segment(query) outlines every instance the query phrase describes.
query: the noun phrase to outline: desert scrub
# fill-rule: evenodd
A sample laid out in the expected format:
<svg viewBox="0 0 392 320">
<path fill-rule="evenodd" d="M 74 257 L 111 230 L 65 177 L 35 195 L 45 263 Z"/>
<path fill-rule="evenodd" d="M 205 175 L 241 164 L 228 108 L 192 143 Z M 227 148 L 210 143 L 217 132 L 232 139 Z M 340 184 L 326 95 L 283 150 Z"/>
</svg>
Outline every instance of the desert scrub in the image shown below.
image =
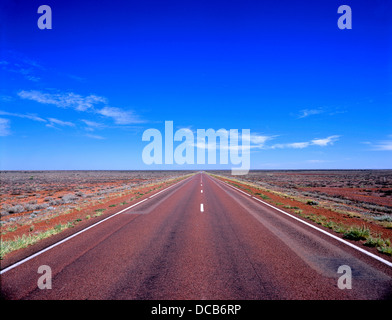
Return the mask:
<svg viewBox="0 0 392 320">
<path fill-rule="evenodd" d="M 5 255 L 9 253 L 10 252 L 23 248 L 35 243 L 37 240 L 34 239 L 34 236 L 30 235 L 23 235 L 22 237 L 18 237 L 13 240 L 5 241 L 1 241 L 0 246 L 0 259 L 3 259 Z"/>
<path fill-rule="evenodd" d="M 320 225 L 324 225 L 323 226 L 327 223 L 327 217 L 323 216 L 319 215 L 321 216 L 316 216 L 318 217 L 314 219 L 314 223 L 315 222 Z"/>
<path fill-rule="evenodd" d="M 377 216 L 373 217 L 374 220 L 381 221 L 392 222 L 392 216 L 388 215 L 380 215 L 382 216 Z"/>
<path fill-rule="evenodd" d="M 255 194 L 265 200 L 269 200 L 271 198 L 266 195 L 262 193 L 255 193 Z M 247 190 L 252 191 L 249 189 L 244 189 Z"/>
<path fill-rule="evenodd" d="M 13 251 L 20 249 L 25 248 L 41 240 L 56 234 L 67 228 L 67 225 L 59 224 L 52 228 L 40 233 L 36 234 L 31 234 L 19 236 L 12 240 L 2 241 L 0 243 L 0 259 L 3 259 L 5 255 Z"/>
<path fill-rule="evenodd" d="M 296 206 L 286 205 L 285 204 L 284 208 L 289 209 L 296 209 L 296 210 L 300 209 L 300 208 Z"/>
<path fill-rule="evenodd" d="M 324 226 L 330 229 L 333 229 L 334 228 L 336 224 L 332 221 L 329 221 L 325 223 Z"/>
<path fill-rule="evenodd" d="M 390 246 L 381 246 L 383 247 L 378 247 L 377 250 L 381 253 L 391 256 L 392 256 L 392 247 Z"/>
<path fill-rule="evenodd" d="M 97 209 L 94 211 L 97 213 L 93 215 L 93 217 L 97 217 L 101 216 L 106 209 Z"/>
<path fill-rule="evenodd" d="M 340 224 L 339 224 L 335 226 L 333 226 L 333 230 L 338 233 L 345 233 L 347 230 L 348 229 L 344 226 Z"/>
<path fill-rule="evenodd" d="M 74 194 L 67 194 L 63 196 L 62 197 L 62 202 L 66 204 L 70 203 L 74 203 L 78 198 L 78 196 Z"/>
<path fill-rule="evenodd" d="M 66 229 L 75 227 L 74 226 L 83 219 L 77 218 L 76 220 L 70 221 L 65 224 L 59 224 L 43 232 L 37 233 L 24 234 L 15 238 L 14 240 L 1 241 L 0 246 L 0 259 L 3 259 L 5 255 L 13 251 L 24 248 L 46 238 L 59 233 Z M 31 232 L 35 230 L 34 225 L 31 225 L 29 231 Z"/>
<path fill-rule="evenodd" d="M 365 246 L 372 247 L 381 247 L 385 245 L 386 245 L 386 241 L 384 240 L 380 237 L 376 238 L 372 237 L 369 237 L 364 244 Z"/>
<path fill-rule="evenodd" d="M 344 238 L 351 240 L 357 240 L 355 241 L 362 240 L 366 240 L 370 235 L 370 230 L 367 228 L 363 226 L 361 227 L 352 227 L 345 232 L 344 234 Z"/>
<path fill-rule="evenodd" d="M 7 208 L 6 211 L 9 211 L 7 212 L 11 214 L 14 213 L 20 213 L 26 210 L 24 208 L 22 205 L 18 204 L 14 206 L 12 206 Z"/>
<path fill-rule="evenodd" d="M 308 200 L 307 199 L 306 204 L 314 206 L 312 205 L 317 205 L 320 204 L 316 201 L 312 200 Z"/>
<path fill-rule="evenodd" d="M 9 227 L 4 231 L 1 232 L 2 235 L 4 235 L 9 232 L 13 232 L 17 230 L 17 226 L 11 226 Z"/>
</svg>

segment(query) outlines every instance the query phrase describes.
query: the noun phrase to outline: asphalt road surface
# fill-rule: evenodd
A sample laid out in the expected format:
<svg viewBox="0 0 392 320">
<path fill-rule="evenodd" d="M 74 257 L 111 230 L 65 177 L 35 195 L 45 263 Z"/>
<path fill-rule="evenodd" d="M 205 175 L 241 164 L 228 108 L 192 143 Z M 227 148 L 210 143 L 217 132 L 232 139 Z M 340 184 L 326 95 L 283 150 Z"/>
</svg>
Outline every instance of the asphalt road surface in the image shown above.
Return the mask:
<svg viewBox="0 0 392 320">
<path fill-rule="evenodd" d="M 1 270 L 1 287 L 3 299 L 106 299 L 190 300 L 317 299 L 392 299 L 392 266 L 376 259 L 303 223 L 204 173 L 199 173 L 164 190 L 92 227 L 25 260 Z M 40 289 L 40 279 L 45 273 L 38 273 L 40 265 L 50 267 L 51 289 Z M 345 272 L 338 273 L 340 266 L 346 266 Z"/>
</svg>

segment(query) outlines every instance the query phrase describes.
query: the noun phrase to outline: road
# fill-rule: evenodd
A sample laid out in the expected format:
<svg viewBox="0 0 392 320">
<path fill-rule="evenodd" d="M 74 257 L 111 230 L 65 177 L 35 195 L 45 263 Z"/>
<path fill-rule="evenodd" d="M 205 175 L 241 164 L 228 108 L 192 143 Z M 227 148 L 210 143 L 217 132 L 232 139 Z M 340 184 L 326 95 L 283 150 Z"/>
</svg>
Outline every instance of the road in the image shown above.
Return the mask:
<svg viewBox="0 0 392 320">
<path fill-rule="evenodd" d="M 314 299 L 392 299 L 392 268 L 385 264 L 263 203 L 204 173 L 198 173 L 152 196 L 132 207 L 28 259 L 1 272 L 2 297 L 8 299 L 79 299 L 94 299 L 203 300 L 223 300 L 239 299 L 243 300 Z M 41 275 L 37 269 L 42 265 L 49 266 L 51 271 L 51 289 L 40 289 L 37 284 Z M 351 289 L 340 289 L 338 283 L 340 278 L 348 273 L 338 273 L 339 266 L 348 266 L 352 272 Z"/>
</svg>

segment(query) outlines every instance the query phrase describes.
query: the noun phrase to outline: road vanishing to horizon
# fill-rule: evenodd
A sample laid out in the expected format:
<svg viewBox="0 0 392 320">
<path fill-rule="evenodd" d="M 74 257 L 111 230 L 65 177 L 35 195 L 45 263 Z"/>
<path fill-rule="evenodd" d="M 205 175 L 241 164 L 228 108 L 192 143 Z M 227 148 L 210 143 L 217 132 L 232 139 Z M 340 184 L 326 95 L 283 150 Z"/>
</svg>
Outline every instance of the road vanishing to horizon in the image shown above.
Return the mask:
<svg viewBox="0 0 392 320">
<path fill-rule="evenodd" d="M 29 257 L 1 270 L 2 298 L 17 300 L 222 300 L 376 300 L 392 299 L 392 263 L 381 258 L 373 257 L 357 247 L 338 240 L 317 228 L 260 200 L 208 174 L 200 172 L 157 192 L 89 227 Z M 37 271 L 40 266 L 51 266 L 51 290 L 42 290 L 36 286 L 40 275 Z M 351 274 L 349 289 L 339 282 L 344 273 L 338 269 L 349 265 Z"/>
<path fill-rule="evenodd" d="M 26 1 L 0 0 L 0 297 L 3 314 L 25 312 L 47 316 L 44 301 L 60 301 L 57 311 L 73 317 L 63 301 L 99 301 L 87 310 L 118 310 L 102 301 L 125 301 L 123 316 L 146 320 L 162 318 L 223 318 L 227 319 L 275 317 L 304 303 L 346 302 L 339 310 L 316 304 L 316 314 L 308 306 L 298 311 L 298 316 L 323 314 L 352 318 L 366 308 L 374 313 L 390 310 L 392 292 L 392 0 L 91 0 L 32 0 Z M 15 307 L 15 301 L 27 301 L 27 307 Z"/>
</svg>

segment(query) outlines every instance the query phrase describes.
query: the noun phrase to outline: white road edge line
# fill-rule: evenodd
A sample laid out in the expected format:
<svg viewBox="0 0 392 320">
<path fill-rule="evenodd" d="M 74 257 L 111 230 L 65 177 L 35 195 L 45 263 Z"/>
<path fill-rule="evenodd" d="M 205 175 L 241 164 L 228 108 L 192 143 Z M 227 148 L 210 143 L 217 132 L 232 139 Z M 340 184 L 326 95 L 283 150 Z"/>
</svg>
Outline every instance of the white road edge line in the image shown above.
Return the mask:
<svg viewBox="0 0 392 320">
<path fill-rule="evenodd" d="M 168 190 L 169 189 L 173 187 L 181 182 L 185 181 L 191 178 L 193 176 L 189 177 L 174 184 L 154 194 L 147 198 L 150 198 L 148 199 L 152 198 L 161 193 Z"/>
<path fill-rule="evenodd" d="M 0 275 L 26 262 L 59 245 L 65 242 L 98 225 L 118 215 L 131 208 L 136 206 L 145 201 L 149 199 L 151 197 L 148 197 L 112 215 L 106 218 L 99 221 L 94 224 L 71 235 L 57 242 L 46 248 L 39 251 L 32 255 L 27 257 L 16 263 L 9 266 L 2 270 L 0 270 Z M 188 178 L 180 181 L 174 184 L 159 192 L 160 193 L 169 189 L 173 187 L 181 182 L 185 181 L 191 177 Z M 158 194 L 159 193 L 152 195 L 154 196 Z"/>
<path fill-rule="evenodd" d="M 332 238 L 365 254 L 385 264 L 390 267 L 392 267 L 392 263 L 380 257 L 349 242 L 343 239 L 313 225 L 305 221 L 286 212 L 268 203 L 248 194 L 247 195 L 260 202 L 286 215 L 312 228 Z M 247 194 L 244 192 L 234 187 L 227 183 L 225 184 L 245 194 Z"/>
<path fill-rule="evenodd" d="M 171 185 L 173 186 L 169 186 L 169 187 L 154 194 L 148 197 L 150 199 L 163 192 L 173 187 L 174 186 L 176 185 Z"/>
<path fill-rule="evenodd" d="M 14 264 L 0 271 L 0 275 L 26 262 L 57 246 L 90 229 L 119 214 L 147 200 L 147 198 L 143 200 L 142 200 L 137 203 L 118 212 L 102 220 L 101 220 L 94 224 L 58 242 L 57 242 L 50 246 Z"/>
<path fill-rule="evenodd" d="M 244 194 L 250 197 L 251 197 L 251 195 L 233 186 L 228 183 L 226 183 L 227 185 L 231 187 Z"/>
</svg>

